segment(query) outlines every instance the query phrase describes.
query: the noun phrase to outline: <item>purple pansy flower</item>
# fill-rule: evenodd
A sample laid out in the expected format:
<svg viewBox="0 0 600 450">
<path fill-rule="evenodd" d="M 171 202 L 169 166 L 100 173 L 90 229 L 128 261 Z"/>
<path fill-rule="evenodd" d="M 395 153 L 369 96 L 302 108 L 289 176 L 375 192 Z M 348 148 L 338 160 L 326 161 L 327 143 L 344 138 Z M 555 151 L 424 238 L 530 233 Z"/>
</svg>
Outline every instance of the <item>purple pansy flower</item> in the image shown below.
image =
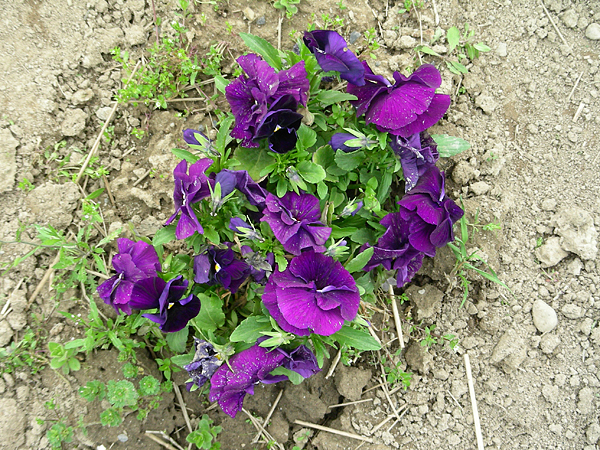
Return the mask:
<svg viewBox="0 0 600 450">
<path fill-rule="evenodd" d="M 374 253 L 370 260 L 362 270 L 370 271 L 381 264 L 386 270 L 397 270 L 397 286 L 401 287 L 411 280 L 421 267 L 424 254 L 413 247 L 409 241 L 409 223 L 404 220 L 399 213 L 389 213 L 379 222 L 388 229 L 378 240 L 374 248 Z M 367 243 L 361 250 L 371 246 Z"/>
<path fill-rule="evenodd" d="M 187 172 L 187 161 L 183 160 L 177 165 L 174 171 L 175 186 L 174 193 L 175 212 L 167 221 L 164 225 L 168 225 L 181 213 L 176 230 L 176 235 L 177 239 L 184 239 L 193 235 L 196 231 L 202 235 L 204 231 L 192 207 L 193 204 L 201 200 L 210 196 L 209 179 L 204 173 L 212 164 L 214 160 L 207 158 L 199 160 L 189 167 L 189 175 Z"/>
<path fill-rule="evenodd" d="M 255 229 L 242 219 L 237 217 L 230 218 L 229 230 L 230 229 L 244 238 L 254 240 L 264 241 L 257 231 Z"/>
<path fill-rule="evenodd" d="M 222 197 L 226 197 L 228 195 L 235 189 L 237 189 L 245 195 L 249 203 L 260 208 L 264 207 L 265 200 L 267 192 L 257 183 L 251 178 L 247 171 L 243 170 L 235 171 L 237 170 L 224 169 L 219 172 L 210 174 L 210 179 L 220 183 L 221 187 L 221 193 Z"/>
<path fill-rule="evenodd" d="M 233 293 L 236 293 L 238 289 L 250 274 L 250 268 L 247 263 L 236 258 L 234 252 L 231 248 L 221 249 L 211 245 L 204 253 L 194 257 L 194 271 L 195 275 L 194 280 L 197 283 L 212 285 L 218 284 L 228 289 Z"/>
<path fill-rule="evenodd" d="M 203 152 L 213 156 L 221 156 L 214 148 L 211 140 L 203 133 L 197 130 L 191 129 L 185 129 L 183 132 L 183 137 L 185 142 L 189 145 L 194 147 L 198 147 L 197 149 Z"/>
<path fill-rule="evenodd" d="M 119 314 L 121 310 L 127 314 L 131 314 L 131 308 L 129 304 L 134 283 L 146 278 L 156 276 L 158 271 L 161 271 L 161 267 L 157 253 L 153 246 L 142 241 L 135 242 L 125 238 L 120 238 L 117 240 L 119 252 L 113 257 L 112 262 L 114 268 L 117 274 L 98 286 L 97 291 L 101 299 L 107 304 L 113 306 Z"/>
<path fill-rule="evenodd" d="M 357 146 L 350 146 L 346 145 L 347 140 L 348 141 L 357 139 L 357 137 L 350 133 L 346 133 L 340 132 L 333 135 L 328 143 L 334 151 L 341 150 L 347 152 L 352 152 L 360 149 L 366 146 L 367 143 L 365 141 L 365 145 Z"/>
<path fill-rule="evenodd" d="M 282 364 L 283 367 L 299 374 L 304 378 L 308 378 L 320 371 L 316 358 L 312 351 L 304 345 L 301 345 L 290 351 L 287 351 L 281 348 L 275 349 L 286 356 Z"/>
<path fill-rule="evenodd" d="M 286 94 L 274 102 L 258 124 L 253 138 L 254 142 L 259 142 L 261 139 L 268 138 L 269 149 L 274 152 L 282 154 L 286 153 L 295 148 L 298 136 L 297 131 L 300 127 L 303 116 L 296 112 L 298 103 L 293 96 Z"/>
<path fill-rule="evenodd" d="M 308 97 L 309 81 L 306 76 L 304 61 L 299 62 L 289 69 L 277 72 L 265 61 L 256 54 L 249 54 L 238 57 L 237 61 L 244 72 L 239 78 L 231 82 L 226 88 L 226 96 L 236 120 L 231 136 L 237 139 L 241 139 L 244 147 L 253 148 L 259 145 L 254 139 L 258 125 L 267 113 L 271 105 L 284 95 L 291 95 L 297 103 L 306 105 Z"/>
<path fill-rule="evenodd" d="M 282 243 L 285 250 L 295 255 L 299 255 L 302 250 L 310 248 L 318 252 L 326 251 L 324 245 L 331 233 L 331 228 L 322 226 L 320 219 L 320 213 L 319 200 L 311 194 L 299 194 L 289 191 L 281 199 L 269 193 L 266 199 L 266 207 L 263 212 L 263 216 L 260 220 L 265 221 L 269 224 L 276 238 Z"/>
<path fill-rule="evenodd" d="M 190 320 L 197 316 L 200 310 L 200 301 L 194 294 L 182 299 L 188 286 L 189 282 L 180 275 L 166 282 L 158 277 L 147 278 L 136 283 L 133 288 L 130 303 L 131 308 L 143 310 L 158 308 L 158 313 L 150 314 L 143 314 L 143 316 L 160 325 L 160 329 L 164 332 L 175 332 L 184 328 Z"/>
<path fill-rule="evenodd" d="M 423 132 L 415 134 L 406 138 L 399 136 L 392 136 L 390 145 L 393 150 L 400 159 L 405 181 L 405 192 L 411 190 L 417 183 L 420 176 L 439 159 L 439 154 L 437 150 L 437 144 L 425 130 Z"/>
<path fill-rule="evenodd" d="M 452 199 L 445 196 L 445 175 L 435 166 L 430 166 L 425 173 L 421 175 L 415 187 L 410 190 L 398 203 L 400 207 L 400 216 L 409 223 L 409 242 L 413 247 L 429 256 L 434 256 L 437 249 L 454 240 L 452 225 L 463 216 L 464 212 Z"/>
<path fill-rule="evenodd" d="M 305 31 L 303 40 L 308 49 L 314 54 L 320 66 L 325 72 L 332 71 L 338 71 L 340 74 L 340 78 L 344 79 L 355 85 L 360 86 L 365 84 L 364 76 L 365 70 L 361 63 L 353 52 L 349 51 L 346 42 L 340 34 L 334 31 L 324 30 L 316 30 L 311 32 Z"/>
<path fill-rule="evenodd" d="M 340 330 L 345 320 L 352 321 L 358 312 L 360 297 L 355 281 L 348 271 L 338 262 L 328 256 L 311 251 L 307 251 L 292 259 L 284 272 L 273 272 L 266 285 L 262 299 L 265 307 L 283 330 L 301 336 L 306 336 L 313 332 L 320 335 L 328 336 Z"/>
<path fill-rule="evenodd" d="M 289 379 L 284 375 L 268 375 L 271 371 L 282 365 L 287 356 L 281 352 L 272 350 L 255 345 L 234 355 L 228 360 L 228 364 L 222 364 L 212 377 L 209 398 L 211 402 L 217 401 L 222 410 L 231 417 L 235 417 L 238 412 L 242 410 L 244 397 L 248 394 L 254 395 L 254 386 L 260 382 L 270 384 Z"/>
<path fill-rule="evenodd" d="M 216 370 L 220 367 L 223 362 L 222 360 L 218 358 L 217 353 L 212 345 L 208 342 L 194 337 L 195 354 L 191 363 L 182 367 L 188 372 L 188 373 L 192 381 L 185 384 L 189 392 L 194 385 L 201 388 L 212 376 Z"/>
<path fill-rule="evenodd" d="M 441 85 L 441 76 L 439 72 L 433 65 L 424 64 L 407 77 L 398 72 L 393 73 L 395 84 L 391 85 L 384 77 L 374 75 L 367 63 L 363 62 L 366 72 L 365 77 L 366 83 L 363 87 L 349 84 L 347 89 L 348 93 L 355 95 L 358 99 L 350 102 L 357 108 L 356 115 L 366 114 L 366 124 L 374 123 L 379 130 L 403 137 L 407 137 L 425 130 L 439 121 L 444 115 L 450 104 L 450 95 L 435 94 L 436 89 Z"/>
</svg>

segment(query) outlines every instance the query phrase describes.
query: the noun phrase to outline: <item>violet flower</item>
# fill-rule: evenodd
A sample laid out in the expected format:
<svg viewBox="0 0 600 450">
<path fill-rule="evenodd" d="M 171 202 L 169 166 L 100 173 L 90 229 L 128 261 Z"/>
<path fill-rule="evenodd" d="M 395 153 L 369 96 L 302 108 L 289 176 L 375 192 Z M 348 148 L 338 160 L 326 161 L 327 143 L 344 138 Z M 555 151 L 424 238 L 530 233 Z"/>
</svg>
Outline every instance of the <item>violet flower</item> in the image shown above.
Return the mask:
<svg viewBox="0 0 600 450">
<path fill-rule="evenodd" d="M 357 146 L 352 146 L 346 145 L 347 140 L 348 141 L 357 139 L 357 137 L 350 133 L 346 133 L 340 132 L 333 135 L 328 143 L 334 151 L 341 150 L 345 152 L 352 152 L 360 149 L 366 146 L 367 143 L 365 141 L 365 145 Z"/>
<path fill-rule="evenodd" d="M 207 284 L 210 286 L 218 284 L 229 290 L 233 293 L 236 293 L 238 289 L 250 274 L 250 268 L 247 263 L 236 258 L 234 252 L 231 248 L 221 249 L 211 245 L 204 253 L 194 257 L 194 271 L 195 275 L 194 280 L 196 283 Z"/>
<path fill-rule="evenodd" d="M 452 199 L 446 197 L 445 188 L 445 175 L 435 166 L 430 166 L 425 173 L 421 175 L 415 187 L 410 190 L 398 203 L 400 207 L 400 216 L 409 223 L 409 242 L 413 247 L 429 256 L 434 256 L 437 249 L 454 240 L 453 224 L 463 216 L 464 212 Z"/>
<path fill-rule="evenodd" d="M 425 130 L 406 138 L 399 136 L 392 136 L 390 145 L 393 150 L 400 159 L 405 181 L 405 192 L 411 190 L 417 183 L 419 178 L 430 166 L 434 165 L 439 158 L 439 154 L 437 150 L 437 144 Z"/>
<path fill-rule="evenodd" d="M 234 189 L 237 189 L 245 195 L 249 203 L 260 208 L 264 207 L 265 200 L 267 192 L 257 183 L 251 178 L 247 171 L 243 170 L 235 171 L 237 170 L 224 169 L 217 173 L 211 173 L 209 177 L 210 179 L 220 183 L 221 187 L 221 196 L 225 197 L 231 193 Z"/>
<path fill-rule="evenodd" d="M 331 233 L 331 228 L 322 226 L 320 219 L 320 214 L 319 200 L 311 194 L 299 194 L 289 191 L 281 199 L 269 193 L 266 199 L 266 207 L 263 212 L 263 216 L 260 220 L 268 223 L 277 239 L 282 243 L 285 250 L 297 256 L 305 249 L 313 249 L 318 252 L 326 251 L 324 245 Z"/>
<path fill-rule="evenodd" d="M 112 262 L 114 268 L 117 274 L 98 286 L 97 291 L 101 299 L 107 304 L 113 306 L 119 314 L 121 310 L 127 314 L 131 314 L 132 310 L 129 304 L 134 283 L 146 278 L 156 276 L 158 272 L 162 270 L 157 253 L 153 246 L 142 241 L 135 242 L 125 238 L 120 238 L 117 240 L 118 248 L 118 253 L 113 257 Z"/>
<path fill-rule="evenodd" d="M 407 77 L 398 72 L 394 72 L 394 86 L 381 76 L 374 75 L 367 63 L 363 62 L 366 72 L 365 77 L 366 83 L 363 87 L 349 84 L 347 89 L 348 93 L 355 95 L 358 99 L 350 102 L 357 108 L 356 115 L 366 114 L 366 124 L 374 123 L 379 131 L 388 132 L 392 134 L 407 137 L 425 130 L 439 121 L 444 115 L 450 104 L 450 95 L 435 94 L 436 89 L 441 85 L 441 76 L 439 72 L 433 65 L 424 64 Z"/>
<path fill-rule="evenodd" d="M 286 153 L 295 148 L 298 137 L 297 132 L 301 124 L 303 118 L 302 114 L 296 112 L 298 103 L 292 95 L 284 95 L 274 102 L 258 124 L 253 139 L 255 143 L 267 137 L 270 150 L 281 154 Z"/>
<path fill-rule="evenodd" d="M 190 320 L 197 316 L 200 310 L 200 300 L 193 294 L 182 299 L 188 287 L 189 282 L 180 275 L 166 282 L 158 277 L 147 278 L 136 283 L 133 289 L 130 302 L 130 306 L 135 309 L 144 310 L 158 308 L 159 312 L 155 313 L 142 314 L 143 316 L 160 325 L 160 329 L 164 332 L 175 332 L 184 328 Z"/>
<path fill-rule="evenodd" d="M 189 392 L 193 386 L 202 387 L 212 376 L 216 370 L 220 367 L 223 362 L 217 355 L 218 355 L 213 346 L 208 342 L 194 337 L 195 354 L 191 363 L 183 366 L 183 367 L 188 373 L 192 381 L 185 384 Z"/>
<path fill-rule="evenodd" d="M 219 152 L 217 152 L 213 145 L 211 140 L 203 133 L 197 130 L 191 129 L 185 129 L 183 132 L 183 138 L 186 143 L 194 148 L 212 156 L 221 156 Z"/>
<path fill-rule="evenodd" d="M 237 217 L 232 217 L 230 220 L 229 229 L 230 229 L 244 238 L 252 240 L 264 241 L 257 231 L 251 226 L 242 219 Z"/>
<path fill-rule="evenodd" d="M 254 386 L 260 382 L 270 384 L 289 379 L 284 375 L 268 375 L 272 371 L 281 365 L 287 357 L 281 352 L 272 350 L 255 345 L 234 355 L 228 360 L 228 364 L 221 365 L 212 376 L 209 397 L 210 402 L 217 401 L 224 412 L 233 418 L 242 408 L 246 394 L 254 395 Z"/>
<path fill-rule="evenodd" d="M 397 270 L 396 281 L 398 287 L 402 287 L 411 280 L 421 267 L 424 254 L 413 247 L 409 241 L 409 223 L 402 218 L 400 213 L 388 213 L 379 223 L 387 228 L 384 234 L 378 239 L 377 243 L 374 247 L 374 253 L 370 260 L 362 270 L 369 271 L 381 265 L 387 270 Z M 370 244 L 365 244 L 361 250 L 371 246 Z"/>
<path fill-rule="evenodd" d="M 308 49 L 314 54 L 320 67 L 326 72 L 332 71 L 336 71 L 340 73 L 340 78 L 344 79 L 355 85 L 360 86 L 365 84 L 364 76 L 365 70 L 361 63 L 353 52 L 349 51 L 346 42 L 340 34 L 334 31 L 324 30 L 316 30 L 311 32 L 305 31 L 303 40 Z"/>
<path fill-rule="evenodd" d="M 320 335 L 328 336 L 340 330 L 345 320 L 352 321 L 358 312 L 360 297 L 355 281 L 348 271 L 338 262 L 326 255 L 309 251 L 292 259 L 284 272 L 273 272 L 266 285 L 262 299 L 265 307 L 283 330 L 301 336 L 306 336 L 313 332 Z"/>
<path fill-rule="evenodd" d="M 276 72 L 269 64 L 256 54 L 249 54 L 238 57 L 237 61 L 244 72 L 239 78 L 231 82 L 226 88 L 226 96 L 236 120 L 235 125 L 231 132 L 231 136 L 242 141 L 242 146 L 251 148 L 260 146 L 255 139 L 257 127 L 269 110 L 269 107 L 281 97 L 285 95 L 291 95 L 298 104 L 306 105 L 310 86 L 303 60 L 296 64 L 289 69 Z"/>
<path fill-rule="evenodd" d="M 282 364 L 283 367 L 299 374 L 304 378 L 308 378 L 320 371 L 316 358 L 312 351 L 304 345 L 301 345 L 290 351 L 287 351 L 281 348 L 277 348 L 276 351 L 283 353 L 286 357 Z"/>
<path fill-rule="evenodd" d="M 204 231 L 192 207 L 193 204 L 201 200 L 210 196 L 209 180 L 204 172 L 212 165 L 213 159 L 205 158 L 199 160 L 189 167 L 189 175 L 187 172 L 187 161 L 183 160 L 178 164 L 174 170 L 175 187 L 174 192 L 175 213 L 168 219 L 165 225 L 168 225 L 181 213 L 176 230 L 176 235 L 177 239 L 184 239 L 193 235 L 196 231 L 202 235 Z"/>
</svg>

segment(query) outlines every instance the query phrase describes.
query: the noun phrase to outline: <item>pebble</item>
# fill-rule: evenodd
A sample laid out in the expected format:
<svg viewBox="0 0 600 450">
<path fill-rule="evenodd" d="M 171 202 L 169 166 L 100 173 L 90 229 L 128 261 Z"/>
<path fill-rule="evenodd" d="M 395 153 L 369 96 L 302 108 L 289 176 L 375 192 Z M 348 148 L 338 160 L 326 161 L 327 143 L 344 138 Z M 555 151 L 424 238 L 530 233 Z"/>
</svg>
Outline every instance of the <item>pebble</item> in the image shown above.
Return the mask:
<svg viewBox="0 0 600 450">
<path fill-rule="evenodd" d="M 555 328 L 558 323 L 557 315 L 555 311 L 552 307 L 542 300 L 539 299 L 534 302 L 532 310 L 533 321 L 536 328 L 542 333 L 546 333 L 550 331 Z"/>
<path fill-rule="evenodd" d="M 82 109 L 69 109 L 65 111 L 65 118 L 61 125 L 61 132 L 63 136 L 76 136 L 85 129 L 86 123 L 88 116 Z"/>
<path fill-rule="evenodd" d="M 352 44 L 356 43 L 358 39 L 362 36 L 360 32 L 354 31 L 350 33 L 349 39 L 349 43 Z"/>
<path fill-rule="evenodd" d="M 577 25 L 579 18 L 576 11 L 573 9 L 569 9 L 563 14 L 562 19 L 563 23 L 568 27 L 571 28 L 575 28 Z"/>
<path fill-rule="evenodd" d="M 398 39 L 398 46 L 403 49 L 410 49 L 414 48 L 417 44 L 417 40 L 411 36 L 405 35 Z"/>
<path fill-rule="evenodd" d="M 583 315 L 583 310 L 580 306 L 572 304 L 566 304 L 561 310 L 562 314 L 566 317 L 570 319 L 578 319 L 582 317 Z"/>
<path fill-rule="evenodd" d="M 496 101 L 492 97 L 488 95 L 483 94 L 478 96 L 475 100 L 475 105 L 483 110 L 484 114 L 490 115 L 494 112 L 497 106 Z"/>
<path fill-rule="evenodd" d="M 485 194 L 490 191 L 491 187 L 489 184 L 483 181 L 479 181 L 470 185 L 470 189 L 473 194 L 477 196 L 480 196 Z"/>
<path fill-rule="evenodd" d="M 584 267 L 582 261 L 578 258 L 576 258 L 568 264 L 567 268 L 568 272 L 575 276 L 579 276 L 580 275 L 583 268 Z"/>
<path fill-rule="evenodd" d="M 246 19 L 251 22 L 256 18 L 256 14 L 255 13 L 250 7 L 245 7 L 247 8 L 243 9 L 243 13 Z"/>
<path fill-rule="evenodd" d="M 598 253 L 598 233 L 595 228 L 593 216 L 587 211 L 580 208 L 573 207 L 562 210 L 558 213 L 556 219 L 556 234 L 562 237 L 561 245 L 564 250 L 572 252 L 578 255 L 581 259 L 588 260 L 594 260 Z"/>
<path fill-rule="evenodd" d="M 510 373 L 517 369 L 526 357 L 527 355 L 527 350 L 526 345 L 514 329 L 509 329 L 504 334 L 496 345 L 492 353 L 490 360 L 491 364 L 499 365 L 505 372 Z"/>
<path fill-rule="evenodd" d="M 100 108 L 96 111 L 96 116 L 101 120 L 105 122 L 109 117 L 112 107 L 105 106 Z"/>
<path fill-rule="evenodd" d="M 4 347 L 9 344 L 13 337 L 14 333 L 14 332 L 6 320 L 1 320 L 0 323 L 0 347 Z"/>
<path fill-rule="evenodd" d="M 600 425 L 596 422 L 594 423 L 593 423 L 587 428 L 586 433 L 587 442 L 590 444 L 596 444 L 600 438 Z"/>
<path fill-rule="evenodd" d="M 542 390 L 542 394 L 546 400 L 550 403 L 555 403 L 558 401 L 559 397 L 559 388 L 560 387 L 549 384 L 547 384 L 543 386 Z"/>
<path fill-rule="evenodd" d="M 595 40 L 600 40 L 600 25 L 596 23 L 591 23 L 587 28 L 585 34 L 585 35 L 588 39 Z"/>
<path fill-rule="evenodd" d="M 257 19 L 256 23 L 258 26 L 262 26 L 266 24 L 266 21 L 265 16 L 262 16 Z"/>
<path fill-rule="evenodd" d="M 77 106 L 78 105 L 84 104 L 86 103 L 94 97 L 94 93 L 93 90 L 88 88 L 89 89 L 85 89 L 79 90 L 74 93 L 71 98 L 71 102 L 72 104 Z"/>
<path fill-rule="evenodd" d="M 557 264 L 562 260 L 568 256 L 568 252 L 565 251 L 561 246 L 560 239 L 555 236 L 548 238 L 544 244 L 535 250 L 535 254 L 537 259 L 541 262 L 541 267 L 544 268 L 555 266 Z"/>
<path fill-rule="evenodd" d="M 505 43 L 499 43 L 496 50 L 497 55 L 501 57 L 506 57 L 507 55 L 507 44 Z"/>
<path fill-rule="evenodd" d="M 560 339 L 557 335 L 551 334 L 546 334 L 541 338 L 540 343 L 540 348 L 543 353 L 548 355 L 553 353 L 560 343 Z"/>
</svg>

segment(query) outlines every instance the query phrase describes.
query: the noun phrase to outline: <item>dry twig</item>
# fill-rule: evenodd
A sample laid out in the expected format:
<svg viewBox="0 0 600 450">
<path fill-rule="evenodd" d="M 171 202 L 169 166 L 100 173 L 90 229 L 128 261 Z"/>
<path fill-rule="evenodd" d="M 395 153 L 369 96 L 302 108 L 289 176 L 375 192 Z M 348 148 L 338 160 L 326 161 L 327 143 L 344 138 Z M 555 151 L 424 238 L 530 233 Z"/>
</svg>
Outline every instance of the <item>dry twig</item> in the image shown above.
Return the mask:
<svg viewBox="0 0 600 450">
<path fill-rule="evenodd" d="M 394 293 L 393 288 L 390 284 L 389 289 L 389 293 L 391 301 L 392 306 L 392 310 L 398 338 L 401 349 L 405 348 L 403 337 L 403 333 L 398 309 L 395 298 L 395 294 Z"/>
<path fill-rule="evenodd" d="M 330 433 L 363 441 L 370 443 L 373 443 L 373 440 L 367 437 L 362 436 L 326 427 L 319 425 L 306 422 L 300 420 L 296 420 L 293 422 L 299 425 L 308 427 L 316 429 L 322 431 L 330 432 Z"/>
<path fill-rule="evenodd" d="M 465 365 L 468 384 L 472 407 L 473 412 L 473 416 L 475 428 L 478 450 L 484 450 L 483 438 L 482 437 L 480 421 L 477 406 L 472 375 L 469 357 L 467 353 L 465 353 L 464 356 Z"/>
<path fill-rule="evenodd" d="M 157 443 L 161 445 L 169 450 L 183 450 L 180 446 L 179 449 L 168 442 L 166 442 L 161 439 L 150 431 L 146 431 L 146 436 Z"/>
<path fill-rule="evenodd" d="M 564 44 L 568 47 L 571 48 L 571 47 L 567 42 L 558 28 L 554 21 L 550 15 L 543 2 L 543 0 L 540 0 L 540 2 L 544 10 L 544 11 L 552 25 L 555 30 Z"/>
<path fill-rule="evenodd" d="M 279 391 L 278 395 L 264 421 L 263 422 L 263 429 L 267 426 L 270 419 L 280 400 L 283 394 L 283 389 Z M 251 443 L 257 443 L 260 437 L 261 431 L 259 431 L 252 441 Z"/>
<path fill-rule="evenodd" d="M 333 361 L 332 362 L 327 374 L 326 373 L 325 379 L 329 379 L 333 374 L 340 360 L 341 356 L 341 348 L 337 353 Z"/>
<path fill-rule="evenodd" d="M 187 412 L 185 403 L 180 389 L 176 383 L 173 383 L 173 387 L 176 395 L 179 402 L 179 405 L 182 411 L 183 416 L 189 431 L 191 433 L 193 432 L 193 428 L 191 424 L 190 419 Z"/>
<path fill-rule="evenodd" d="M 582 71 L 575 83 L 567 99 L 567 102 L 569 102 L 575 91 L 584 73 Z"/>
</svg>

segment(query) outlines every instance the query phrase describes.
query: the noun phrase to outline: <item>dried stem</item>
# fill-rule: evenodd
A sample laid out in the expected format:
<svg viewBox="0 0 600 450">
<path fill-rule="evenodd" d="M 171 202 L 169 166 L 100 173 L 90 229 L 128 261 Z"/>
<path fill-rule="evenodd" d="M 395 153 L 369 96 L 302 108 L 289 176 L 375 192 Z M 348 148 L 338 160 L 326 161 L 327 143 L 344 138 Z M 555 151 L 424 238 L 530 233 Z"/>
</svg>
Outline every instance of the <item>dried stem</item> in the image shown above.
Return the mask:
<svg viewBox="0 0 600 450">
<path fill-rule="evenodd" d="M 465 353 L 464 356 L 465 365 L 468 384 L 472 407 L 473 412 L 473 416 L 475 428 L 478 450 L 484 450 L 484 447 L 478 410 L 476 400 L 472 375 L 469 357 L 467 353 Z"/>
</svg>

